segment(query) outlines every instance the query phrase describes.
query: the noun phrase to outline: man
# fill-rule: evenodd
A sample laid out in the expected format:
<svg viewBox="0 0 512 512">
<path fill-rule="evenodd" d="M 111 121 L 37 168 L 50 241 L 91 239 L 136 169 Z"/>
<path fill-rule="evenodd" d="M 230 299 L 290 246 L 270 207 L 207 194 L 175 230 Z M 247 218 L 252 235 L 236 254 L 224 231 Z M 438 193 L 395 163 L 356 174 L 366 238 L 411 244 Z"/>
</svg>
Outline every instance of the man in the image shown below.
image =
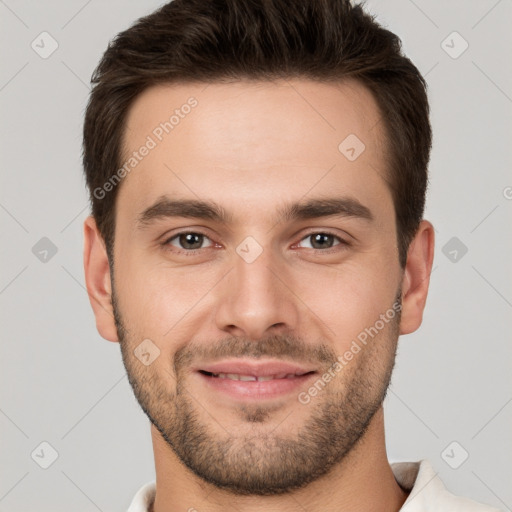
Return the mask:
<svg viewBox="0 0 512 512">
<path fill-rule="evenodd" d="M 86 282 L 100 335 L 120 344 L 123 361 L 136 398 L 150 420 L 157 480 L 140 488 L 128 511 L 220 510 L 397 511 L 489 511 L 494 509 L 448 493 L 427 460 L 389 465 L 386 455 L 382 404 L 390 382 L 399 335 L 411 333 L 421 325 L 434 254 L 434 229 L 423 217 L 431 136 L 425 83 L 415 66 L 401 53 L 399 38 L 375 23 L 360 7 L 341 0 L 286 1 L 282 0 L 174 0 L 116 37 L 95 72 L 84 128 L 84 165 L 93 211 L 84 224 Z"/>
</svg>

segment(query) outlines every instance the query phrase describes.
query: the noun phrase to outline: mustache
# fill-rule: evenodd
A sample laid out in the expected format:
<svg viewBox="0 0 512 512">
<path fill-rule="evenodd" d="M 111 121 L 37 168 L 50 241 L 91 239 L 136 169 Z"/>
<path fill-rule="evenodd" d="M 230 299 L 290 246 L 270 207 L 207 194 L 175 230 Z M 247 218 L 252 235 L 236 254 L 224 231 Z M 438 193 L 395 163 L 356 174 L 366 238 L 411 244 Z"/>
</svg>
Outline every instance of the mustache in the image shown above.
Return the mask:
<svg viewBox="0 0 512 512">
<path fill-rule="evenodd" d="M 174 369 L 176 375 L 195 361 L 204 360 L 211 362 L 228 357 L 232 358 L 251 357 L 257 359 L 265 357 L 277 358 L 294 362 L 317 363 L 321 365 L 330 365 L 337 359 L 337 355 L 332 348 L 325 344 L 313 345 L 308 344 L 298 337 L 287 335 L 273 335 L 257 341 L 241 337 L 230 336 L 214 343 L 210 342 L 200 343 L 192 341 L 178 349 L 174 355 Z"/>
</svg>

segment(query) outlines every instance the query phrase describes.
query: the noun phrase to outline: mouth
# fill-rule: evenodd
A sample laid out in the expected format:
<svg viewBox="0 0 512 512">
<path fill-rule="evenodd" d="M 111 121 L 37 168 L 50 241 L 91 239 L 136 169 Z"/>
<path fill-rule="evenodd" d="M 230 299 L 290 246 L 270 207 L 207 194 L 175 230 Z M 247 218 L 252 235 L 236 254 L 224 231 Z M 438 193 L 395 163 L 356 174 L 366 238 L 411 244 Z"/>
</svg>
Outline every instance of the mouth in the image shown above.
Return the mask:
<svg viewBox="0 0 512 512">
<path fill-rule="evenodd" d="M 317 373 L 317 370 L 279 361 L 266 361 L 230 360 L 208 365 L 204 365 L 200 368 L 196 368 L 194 373 L 199 377 L 208 390 L 216 394 L 227 395 L 236 400 L 257 400 L 277 398 L 295 392 Z"/>
<path fill-rule="evenodd" d="M 241 381 L 248 382 L 260 382 L 283 379 L 293 379 L 297 377 L 301 377 L 316 372 L 294 373 L 284 373 L 272 375 L 254 375 L 231 373 L 218 373 L 208 372 L 203 370 L 199 370 L 199 372 L 206 376 L 224 379 L 228 379 Z"/>
</svg>

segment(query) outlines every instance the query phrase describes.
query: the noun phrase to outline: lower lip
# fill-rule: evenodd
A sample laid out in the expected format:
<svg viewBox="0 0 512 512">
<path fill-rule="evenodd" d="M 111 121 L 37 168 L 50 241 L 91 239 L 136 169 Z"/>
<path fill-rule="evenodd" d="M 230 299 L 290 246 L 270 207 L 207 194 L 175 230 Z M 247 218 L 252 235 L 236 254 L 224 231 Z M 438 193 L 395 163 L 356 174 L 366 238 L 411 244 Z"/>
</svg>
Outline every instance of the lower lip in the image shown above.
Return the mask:
<svg viewBox="0 0 512 512">
<path fill-rule="evenodd" d="M 243 381 L 224 378 L 214 377 L 197 372 L 199 376 L 207 386 L 216 391 L 222 392 L 236 399 L 267 399 L 276 398 L 296 391 L 317 374 L 310 373 L 292 378 L 276 379 L 265 381 Z"/>
</svg>

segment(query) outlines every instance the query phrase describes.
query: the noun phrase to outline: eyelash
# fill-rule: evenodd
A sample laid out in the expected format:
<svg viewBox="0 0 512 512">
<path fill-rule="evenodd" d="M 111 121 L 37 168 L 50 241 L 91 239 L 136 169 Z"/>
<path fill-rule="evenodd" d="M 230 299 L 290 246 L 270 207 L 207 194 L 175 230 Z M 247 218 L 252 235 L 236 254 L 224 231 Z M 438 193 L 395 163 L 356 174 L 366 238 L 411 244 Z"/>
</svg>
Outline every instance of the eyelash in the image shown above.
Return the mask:
<svg viewBox="0 0 512 512">
<path fill-rule="evenodd" d="M 166 239 L 162 244 L 165 249 L 180 254 L 193 255 L 202 250 L 209 248 L 191 249 L 188 250 L 184 249 L 179 249 L 171 245 L 170 242 L 183 235 L 191 234 L 200 235 L 215 243 L 204 233 L 200 231 L 181 231 Z M 330 254 L 331 253 L 340 250 L 335 248 L 339 246 L 346 247 L 351 246 L 351 244 L 336 234 L 329 231 L 321 230 L 323 231 L 313 231 L 307 234 L 300 239 L 299 243 L 312 236 L 319 234 L 331 236 L 338 240 L 339 243 L 327 249 L 318 249 L 312 248 L 312 251 Z"/>
</svg>

